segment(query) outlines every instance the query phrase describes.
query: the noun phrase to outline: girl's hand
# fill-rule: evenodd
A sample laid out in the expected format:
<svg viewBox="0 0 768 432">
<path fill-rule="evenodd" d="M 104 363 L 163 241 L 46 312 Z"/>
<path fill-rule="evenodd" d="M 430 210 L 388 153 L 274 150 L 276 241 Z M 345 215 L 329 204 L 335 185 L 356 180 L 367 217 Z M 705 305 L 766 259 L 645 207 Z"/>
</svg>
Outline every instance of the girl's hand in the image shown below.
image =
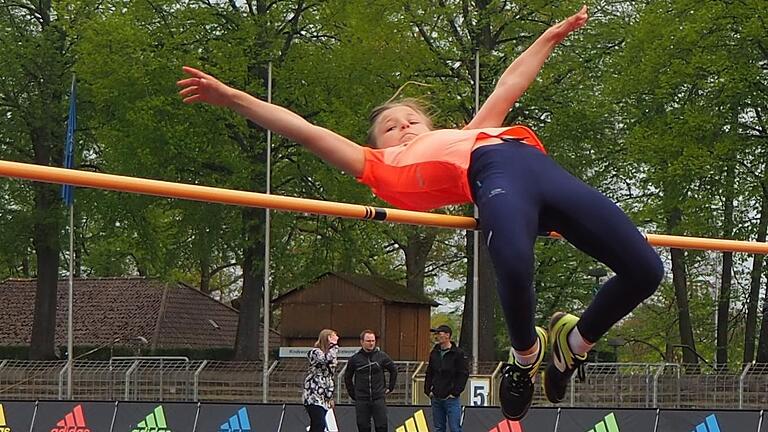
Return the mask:
<svg viewBox="0 0 768 432">
<path fill-rule="evenodd" d="M 587 6 L 585 4 L 579 12 L 560 22 L 554 25 L 547 30 L 557 43 L 558 43 L 565 39 L 570 33 L 584 26 L 588 19 L 589 18 Z"/>
<path fill-rule="evenodd" d="M 338 340 L 339 338 L 337 334 L 331 334 L 330 336 L 329 334 L 328 341 L 332 344 L 338 344 Z"/>
<path fill-rule="evenodd" d="M 182 88 L 179 93 L 183 98 L 183 103 L 191 103 L 204 102 L 212 105 L 227 106 L 232 99 L 235 90 L 219 81 L 215 78 L 199 70 L 184 65 L 183 72 L 192 77 L 177 81 L 177 85 Z"/>
</svg>

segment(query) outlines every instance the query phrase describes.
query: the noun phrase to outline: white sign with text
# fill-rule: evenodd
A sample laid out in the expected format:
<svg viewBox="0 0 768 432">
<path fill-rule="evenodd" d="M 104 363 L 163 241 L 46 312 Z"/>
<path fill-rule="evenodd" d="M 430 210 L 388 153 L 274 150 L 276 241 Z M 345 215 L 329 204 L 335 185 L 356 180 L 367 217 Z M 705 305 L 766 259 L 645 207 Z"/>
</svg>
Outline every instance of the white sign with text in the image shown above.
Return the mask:
<svg viewBox="0 0 768 432">
<path fill-rule="evenodd" d="M 308 352 L 313 348 L 311 347 L 279 347 L 279 358 L 297 358 L 306 357 Z M 350 357 L 360 350 L 360 346 L 356 347 L 339 347 L 338 357 Z"/>
</svg>

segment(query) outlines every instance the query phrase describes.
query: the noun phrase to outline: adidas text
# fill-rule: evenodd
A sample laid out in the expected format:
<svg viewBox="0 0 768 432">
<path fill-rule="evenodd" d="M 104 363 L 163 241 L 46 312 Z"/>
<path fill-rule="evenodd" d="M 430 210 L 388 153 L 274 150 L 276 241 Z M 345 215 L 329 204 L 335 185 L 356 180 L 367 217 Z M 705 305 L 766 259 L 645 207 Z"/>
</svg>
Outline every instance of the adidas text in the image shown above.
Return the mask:
<svg viewBox="0 0 768 432">
<path fill-rule="evenodd" d="M 69 426 L 66 426 L 62 427 L 55 427 L 51 429 L 51 432 L 91 432 L 90 428 L 84 427 Z M 2 432 L 2 429 L 0 429 L 0 432 Z M 10 429 L 7 430 L 10 431 Z"/>
</svg>

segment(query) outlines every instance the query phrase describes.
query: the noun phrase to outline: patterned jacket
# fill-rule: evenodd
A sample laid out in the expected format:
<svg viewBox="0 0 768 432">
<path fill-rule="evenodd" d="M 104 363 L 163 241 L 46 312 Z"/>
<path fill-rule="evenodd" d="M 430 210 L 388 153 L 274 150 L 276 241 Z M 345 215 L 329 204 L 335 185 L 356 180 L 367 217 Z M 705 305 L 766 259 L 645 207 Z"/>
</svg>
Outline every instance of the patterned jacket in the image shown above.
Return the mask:
<svg viewBox="0 0 768 432">
<path fill-rule="evenodd" d="M 307 355 L 309 363 L 309 368 L 304 381 L 303 402 L 304 405 L 318 405 L 330 410 L 335 388 L 335 379 L 337 364 L 338 345 L 331 345 L 327 354 L 318 348 L 314 348 L 309 351 Z"/>
</svg>

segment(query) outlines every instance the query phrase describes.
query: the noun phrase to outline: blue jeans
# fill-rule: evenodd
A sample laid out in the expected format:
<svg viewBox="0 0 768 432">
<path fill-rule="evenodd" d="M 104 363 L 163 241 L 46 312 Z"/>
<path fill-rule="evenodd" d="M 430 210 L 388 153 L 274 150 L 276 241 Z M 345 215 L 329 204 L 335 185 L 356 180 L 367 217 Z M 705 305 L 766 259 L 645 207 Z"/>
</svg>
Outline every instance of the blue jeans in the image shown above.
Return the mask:
<svg viewBox="0 0 768 432">
<path fill-rule="evenodd" d="M 462 432 L 461 421 L 461 416 L 462 410 L 460 400 L 457 398 L 442 399 L 432 398 L 431 403 L 434 427 L 435 432 L 446 432 L 446 423 L 447 421 L 450 432 Z"/>
</svg>

